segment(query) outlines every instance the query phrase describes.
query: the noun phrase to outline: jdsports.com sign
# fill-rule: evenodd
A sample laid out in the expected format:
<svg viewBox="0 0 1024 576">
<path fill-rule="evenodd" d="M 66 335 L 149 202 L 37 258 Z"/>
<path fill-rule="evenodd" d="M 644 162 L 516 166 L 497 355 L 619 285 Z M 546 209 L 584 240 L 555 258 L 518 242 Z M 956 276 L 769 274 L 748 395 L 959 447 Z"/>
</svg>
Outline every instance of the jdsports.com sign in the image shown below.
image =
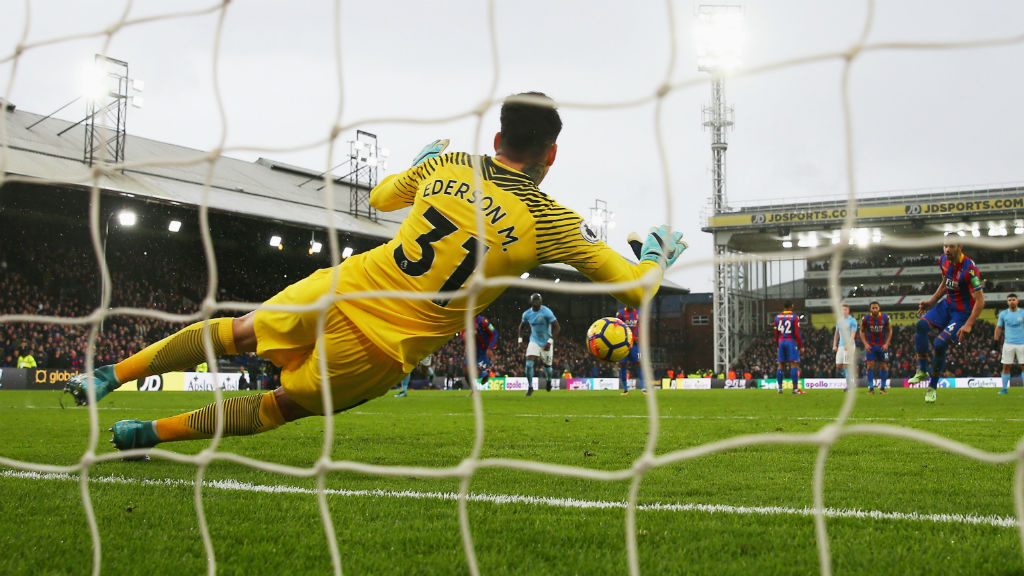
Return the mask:
<svg viewBox="0 0 1024 576">
<path fill-rule="evenodd" d="M 1020 197 L 1005 198 L 970 201 L 941 202 L 933 203 L 906 205 L 905 214 L 910 216 L 940 214 L 946 214 L 995 210 L 1019 209 L 1024 208 L 1024 198 Z"/>
<path fill-rule="evenodd" d="M 841 209 L 797 211 L 793 212 L 782 212 L 754 214 L 751 218 L 751 224 L 769 224 L 803 222 L 816 222 L 832 220 L 840 220 L 845 218 L 847 213 L 846 208 Z"/>
<path fill-rule="evenodd" d="M 1010 194 L 1005 196 L 943 202 L 905 203 L 897 203 L 885 205 L 863 205 L 858 207 L 854 214 L 856 221 L 866 223 L 876 219 L 896 219 L 904 217 L 924 217 L 987 212 L 998 212 L 1019 211 L 1024 209 L 1024 197 L 1020 194 Z M 784 226 L 791 224 L 817 224 L 843 221 L 847 216 L 848 212 L 845 206 L 834 205 L 834 207 L 814 207 L 804 210 L 752 212 L 740 212 L 714 215 L 708 218 L 708 228 L 753 226 L 764 227 L 773 225 Z"/>
</svg>

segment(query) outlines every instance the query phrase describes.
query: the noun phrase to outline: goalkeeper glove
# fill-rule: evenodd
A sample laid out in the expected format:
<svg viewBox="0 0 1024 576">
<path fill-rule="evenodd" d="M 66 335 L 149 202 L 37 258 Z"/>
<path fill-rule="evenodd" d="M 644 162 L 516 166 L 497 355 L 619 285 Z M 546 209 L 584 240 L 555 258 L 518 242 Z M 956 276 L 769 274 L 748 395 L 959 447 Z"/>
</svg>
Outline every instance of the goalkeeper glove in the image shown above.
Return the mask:
<svg viewBox="0 0 1024 576">
<path fill-rule="evenodd" d="M 641 258 L 643 241 L 639 235 L 635 232 L 631 232 L 628 236 L 627 241 L 636 257 L 639 261 Z"/>
<path fill-rule="evenodd" d="M 658 263 L 666 268 L 672 265 L 683 251 L 687 249 L 688 245 L 682 238 L 682 233 L 677 231 L 671 231 L 667 225 L 663 225 L 652 228 L 641 249 L 641 261 L 648 260 Z"/>
<path fill-rule="evenodd" d="M 434 158 L 441 154 L 446 149 L 449 144 L 449 139 L 438 139 L 425 146 L 414 159 L 412 165 L 414 167 L 419 165 L 429 159 Z"/>
</svg>

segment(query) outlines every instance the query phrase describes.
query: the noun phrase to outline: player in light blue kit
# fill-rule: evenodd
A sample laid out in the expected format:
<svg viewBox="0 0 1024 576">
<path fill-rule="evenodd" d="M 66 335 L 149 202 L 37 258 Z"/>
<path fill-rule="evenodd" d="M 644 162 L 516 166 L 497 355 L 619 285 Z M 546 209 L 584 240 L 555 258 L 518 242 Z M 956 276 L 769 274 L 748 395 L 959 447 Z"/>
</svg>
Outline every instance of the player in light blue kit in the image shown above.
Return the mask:
<svg viewBox="0 0 1024 576">
<path fill-rule="evenodd" d="M 835 353 L 835 360 L 837 371 L 840 377 L 845 379 L 847 375 L 848 356 L 846 347 L 847 339 L 847 335 L 853 336 L 858 333 L 858 324 L 856 319 L 850 315 L 850 305 L 843 303 L 842 309 L 843 316 L 836 321 L 836 326 L 833 341 L 833 350 Z"/>
<path fill-rule="evenodd" d="M 396 398 L 402 398 L 407 396 L 409 387 L 413 374 L 417 369 L 421 369 L 425 376 L 427 377 L 428 387 L 432 386 L 433 379 L 435 374 L 432 365 L 432 355 L 428 355 L 419 362 L 413 372 L 407 373 L 400 384 L 400 392 L 395 395 Z"/>
<path fill-rule="evenodd" d="M 542 304 L 542 298 L 539 293 L 535 293 L 530 296 L 530 307 L 523 312 L 519 333 L 519 343 L 523 344 L 522 328 L 529 325 L 530 333 L 526 350 L 526 376 L 528 383 L 527 397 L 533 393 L 533 383 L 535 368 L 539 360 L 543 368 L 545 380 L 545 389 L 550 392 L 551 386 L 553 350 L 553 338 L 558 336 L 560 329 L 557 319 L 551 310 Z"/>
<path fill-rule="evenodd" d="M 1002 388 L 999 394 L 1007 394 L 1010 380 L 1012 364 L 1024 365 L 1024 311 L 1018 307 L 1018 299 L 1016 294 L 1011 293 L 1007 297 L 1008 309 L 999 312 L 994 338 L 997 342 L 1005 334 L 1002 352 Z"/>
</svg>

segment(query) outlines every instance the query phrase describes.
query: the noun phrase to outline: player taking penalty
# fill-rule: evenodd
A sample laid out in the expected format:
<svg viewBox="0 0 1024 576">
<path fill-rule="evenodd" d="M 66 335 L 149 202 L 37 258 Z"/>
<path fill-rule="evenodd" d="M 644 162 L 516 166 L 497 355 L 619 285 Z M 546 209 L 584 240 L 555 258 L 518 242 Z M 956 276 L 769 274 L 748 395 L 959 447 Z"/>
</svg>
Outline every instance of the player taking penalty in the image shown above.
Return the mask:
<svg viewBox="0 0 1024 576">
<path fill-rule="evenodd" d="M 983 283 L 978 269 L 974 262 L 964 254 L 959 235 L 955 233 L 947 233 L 944 238 L 943 253 L 938 260 L 942 280 L 935 292 L 928 300 L 920 302 L 918 313 L 921 318 L 917 323 L 914 341 L 920 366 L 914 376 L 907 381 L 913 384 L 929 379 L 929 387 L 925 395 L 925 403 L 935 403 L 938 381 L 945 368 L 946 354 L 949 346 L 963 341 L 971 333 L 974 323 L 985 306 Z M 934 341 L 934 354 L 929 371 L 929 332 L 933 327 L 940 330 Z"/>
<path fill-rule="evenodd" d="M 681 233 L 664 226 L 652 229 L 643 244 L 641 261 L 633 265 L 601 241 L 577 213 L 561 205 L 538 188 L 555 160 L 561 121 L 553 100 L 538 92 L 509 96 L 500 109 L 500 130 L 494 137 L 495 156 L 443 153 L 448 141 L 437 141 L 427 146 L 407 170 L 387 177 L 371 191 L 370 204 L 382 212 L 411 208 L 393 240 L 370 251 L 350 257 L 336 267 L 319 270 L 267 300 L 267 305 L 311 306 L 312 310 L 297 312 L 262 307 L 238 318 L 215 318 L 192 325 L 122 361 L 70 379 L 64 387 L 81 404 L 101 399 L 124 383 L 164 372 L 186 369 L 207 360 L 203 341 L 209 341 L 216 355 L 254 352 L 282 368 L 281 387 L 272 392 L 230 398 L 191 412 L 152 421 L 124 420 L 113 425 L 113 442 L 119 450 L 148 447 L 164 442 L 212 437 L 218 411 L 223 411 L 224 435 L 256 434 L 304 417 L 345 410 L 386 393 L 396 382 L 463 328 L 466 313 L 480 314 L 505 290 L 505 286 L 487 286 L 475 294 L 474 307 L 468 311 L 469 296 L 455 294 L 477 270 L 477 254 L 482 255 L 482 272 L 486 277 L 515 276 L 544 263 L 567 263 L 596 283 L 633 282 L 652 274 L 660 282 L 662 273 L 687 248 Z M 400 291 L 435 295 L 427 299 L 381 298 L 324 301 L 325 297 L 366 291 Z M 639 305 L 655 292 L 639 286 L 611 294 L 625 303 Z M 477 209 L 484 209 L 484 229 L 477 230 Z M 322 403 L 322 386 L 329 386 L 331 405 Z M 323 342 L 318 341 L 318 322 L 325 315 Z M 321 359 L 326 367 L 326 379 L 321 379 Z"/>
</svg>

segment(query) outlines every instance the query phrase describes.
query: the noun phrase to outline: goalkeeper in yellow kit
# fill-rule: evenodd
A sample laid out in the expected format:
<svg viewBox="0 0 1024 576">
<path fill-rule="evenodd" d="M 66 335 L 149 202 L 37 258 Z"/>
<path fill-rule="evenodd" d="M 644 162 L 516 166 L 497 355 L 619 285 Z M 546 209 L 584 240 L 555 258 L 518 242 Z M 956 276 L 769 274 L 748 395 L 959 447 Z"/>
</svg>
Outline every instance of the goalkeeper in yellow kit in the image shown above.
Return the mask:
<svg viewBox="0 0 1024 576">
<path fill-rule="evenodd" d="M 595 282 L 632 282 L 653 271 L 657 276 L 687 248 L 681 234 L 663 226 L 652 229 L 641 250 L 639 265 L 628 262 L 599 239 L 578 214 L 562 206 L 537 188 L 556 158 L 561 120 L 552 100 L 541 93 L 525 93 L 506 98 L 501 109 L 501 130 L 494 138 L 495 156 L 443 153 L 448 141 L 438 141 L 426 146 L 408 170 L 387 177 L 371 191 L 370 204 L 385 212 L 412 206 L 393 240 L 331 268 L 319 270 L 267 300 L 268 305 L 311 305 L 325 296 L 374 291 L 407 291 L 432 295 L 428 298 L 356 298 L 336 300 L 327 307 L 322 345 L 317 342 L 317 325 L 323 307 L 301 312 L 276 310 L 264 306 L 239 318 L 216 318 L 196 323 L 116 364 L 71 378 L 64 388 L 80 404 L 98 400 L 125 382 L 193 366 L 206 360 L 202 331 L 207 330 L 216 355 L 254 352 L 281 367 L 281 387 L 275 391 L 223 400 L 225 436 L 259 433 L 303 417 L 348 409 L 381 395 L 463 328 L 468 297 L 453 295 L 471 278 L 481 254 L 484 276 L 517 276 L 539 264 L 560 262 L 571 265 Z M 120 450 L 153 446 L 161 442 L 213 437 L 217 403 L 192 412 L 153 421 L 126 420 L 115 423 L 113 442 Z M 477 294 L 472 315 L 480 314 L 506 287 L 487 287 Z M 645 298 L 642 287 L 612 294 L 625 303 L 638 306 Z M 321 386 L 330 385 L 332 406 L 323 406 Z M 321 381 L 320 359 L 325 360 L 328 382 Z M 477 235 L 478 209 L 484 226 Z"/>
</svg>

